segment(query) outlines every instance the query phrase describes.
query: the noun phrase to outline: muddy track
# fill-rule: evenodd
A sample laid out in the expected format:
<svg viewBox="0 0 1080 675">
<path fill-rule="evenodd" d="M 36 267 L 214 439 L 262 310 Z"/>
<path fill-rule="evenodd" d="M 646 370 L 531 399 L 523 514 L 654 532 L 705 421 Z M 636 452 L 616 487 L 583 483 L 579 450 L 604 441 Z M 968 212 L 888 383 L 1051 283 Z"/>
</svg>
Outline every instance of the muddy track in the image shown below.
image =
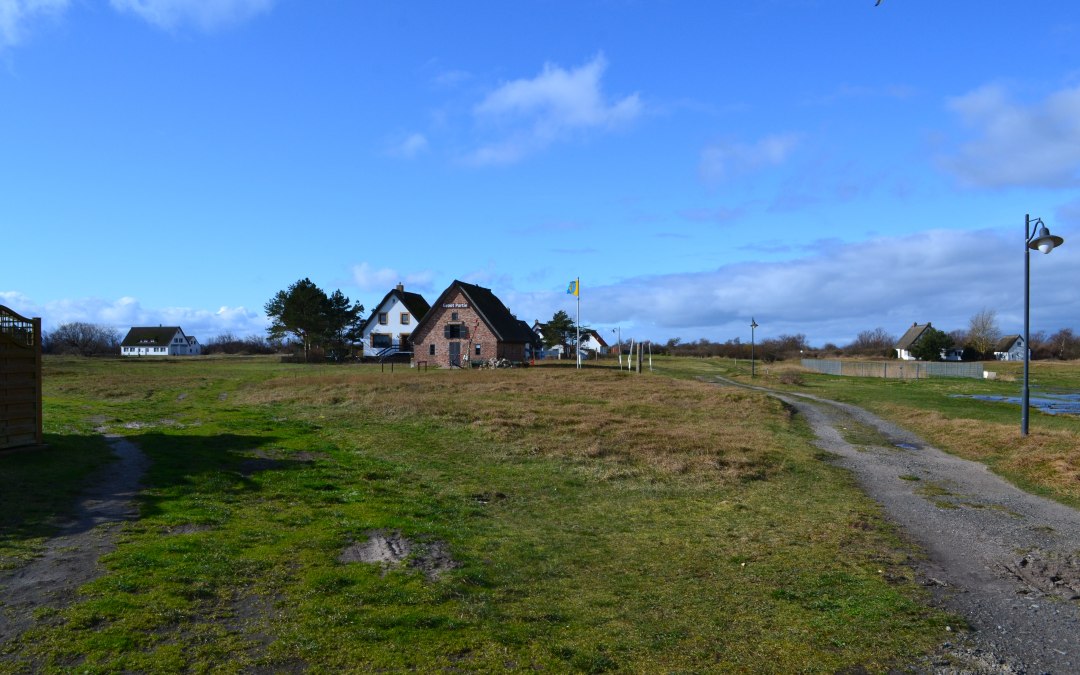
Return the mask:
<svg viewBox="0 0 1080 675">
<path fill-rule="evenodd" d="M 864 491 L 883 506 L 886 515 L 926 552 L 927 560 L 916 563 L 918 573 L 941 606 L 966 618 L 972 631 L 947 644 L 944 654 L 954 661 L 954 666 L 937 665 L 944 672 L 954 672 L 957 660 L 967 672 L 1080 673 L 1080 511 L 1025 492 L 991 473 L 984 465 L 955 457 L 932 447 L 915 435 L 858 407 L 801 394 L 750 387 L 781 400 L 806 418 L 816 435 L 818 447 L 836 456 L 836 464 L 852 471 Z M 843 439 L 842 430 L 855 424 L 875 428 L 883 440 L 881 446 L 855 447 Z M 718 377 L 721 384 L 744 387 L 748 386 Z"/>
<path fill-rule="evenodd" d="M 99 562 L 100 557 L 114 550 L 117 531 L 122 522 L 137 519 L 138 513 L 135 501 L 148 461 L 139 448 L 122 437 L 108 436 L 108 440 L 117 458 L 91 479 L 91 487 L 80 497 L 71 520 L 63 525 L 57 535 L 47 541 L 41 554 L 29 563 L 17 569 L 0 574 L 0 655 L 6 645 L 33 625 L 35 613 L 46 607 L 58 608 L 73 603 L 78 587 L 105 573 Z"/>
</svg>

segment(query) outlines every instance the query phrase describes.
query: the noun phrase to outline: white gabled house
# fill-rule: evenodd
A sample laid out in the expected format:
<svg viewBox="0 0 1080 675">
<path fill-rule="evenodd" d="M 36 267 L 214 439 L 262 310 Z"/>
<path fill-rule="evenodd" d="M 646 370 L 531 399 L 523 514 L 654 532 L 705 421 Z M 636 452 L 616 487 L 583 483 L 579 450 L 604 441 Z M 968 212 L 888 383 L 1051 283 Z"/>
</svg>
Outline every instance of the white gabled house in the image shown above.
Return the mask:
<svg viewBox="0 0 1080 675">
<path fill-rule="evenodd" d="M 902 360 L 916 360 L 916 357 L 912 355 L 911 351 L 918 341 L 931 326 L 929 322 L 926 324 L 921 324 L 914 323 L 904 334 L 894 347 L 898 358 Z"/>
<path fill-rule="evenodd" d="M 579 350 L 583 352 L 583 356 L 596 354 L 601 355 L 607 354 L 610 348 L 598 331 L 592 329 L 581 332 Z"/>
<path fill-rule="evenodd" d="M 132 327 L 121 343 L 121 356 L 162 356 L 195 355 L 201 354 L 201 346 L 195 337 L 185 335 L 180 327 Z"/>
<path fill-rule="evenodd" d="M 1000 361 L 1020 361 L 1024 360 L 1025 346 L 1024 338 L 1020 335 L 1010 335 L 1001 338 L 995 347 L 994 352 L 994 357 Z"/>
<path fill-rule="evenodd" d="M 419 294 L 405 291 L 403 284 L 398 283 L 374 309 L 361 328 L 361 338 L 365 357 L 385 356 L 400 352 L 412 352 L 410 338 L 415 327 L 429 311 L 431 305 Z"/>
</svg>

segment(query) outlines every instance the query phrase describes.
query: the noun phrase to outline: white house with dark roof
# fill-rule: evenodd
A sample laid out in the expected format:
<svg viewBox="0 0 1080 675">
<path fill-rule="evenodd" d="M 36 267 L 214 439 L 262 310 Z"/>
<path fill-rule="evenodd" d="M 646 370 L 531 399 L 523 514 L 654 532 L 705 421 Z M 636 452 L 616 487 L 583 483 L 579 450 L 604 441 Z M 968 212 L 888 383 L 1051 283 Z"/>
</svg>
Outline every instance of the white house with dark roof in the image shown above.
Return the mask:
<svg viewBox="0 0 1080 675">
<path fill-rule="evenodd" d="M 195 337 L 185 335 L 180 327 L 132 327 L 121 343 L 121 355 L 130 357 L 143 356 L 160 356 L 197 355 L 201 354 L 201 346 Z"/>
<path fill-rule="evenodd" d="M 932 327 L 929 322 L 926 324 L 920 324 L 914 323 L 904 334 L 900 339 L 895 346 L 897 357 L 902 360 L 916 360 L 916 358 L 911 352 L 914 346 L 927 330 Z"/>
<path fill-rule="evenodd" d="M 403 284 L 398 283 L 374 308 L 371 314 L 361 327 L 361 337 L 365 356 L 378 356 L 411 351 L 410 338 L 415 327 L 424 317 L 430 309 L 429 303 L 419 294 L 405 291 Z"/>
<path fill-rule="evenodd" d="M 1025 344 L 1023 337 L 1017 334 L 1002 337 L 994 348 L 994 357 L 1000 361 L 1020 361 L 1024 360 Z"/>
<path fill-rule="evenodd" d="M 583 352 L 593 353 L 603 355 L 609 353 L 610 347 L 596 329 L 589 329 L 581 333 L 579 349 Z"/>
</svg>

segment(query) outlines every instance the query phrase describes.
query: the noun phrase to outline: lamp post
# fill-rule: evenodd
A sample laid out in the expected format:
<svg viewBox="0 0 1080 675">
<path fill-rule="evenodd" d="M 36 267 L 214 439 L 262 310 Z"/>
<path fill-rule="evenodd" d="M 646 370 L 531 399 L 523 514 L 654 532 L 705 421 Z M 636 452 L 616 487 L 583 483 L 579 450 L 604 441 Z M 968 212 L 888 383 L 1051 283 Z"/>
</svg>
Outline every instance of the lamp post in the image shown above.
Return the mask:
<svg viewBox="0 0 1080 675">
<path fill-rule="evenodd" d="M 752 332 L 752 340 L 751 363 L 751 376 L 754 377 L 755 375 L 755 342 L 754 331 L 758 326 L 755 321 L 753 317 L 750 325 Z"/>
<path fill-rule="evenodd" d="M 1030 250 L 1037 250 L 1044 254 L 1049 254 L 1054 248 L 1063 244 L 1063 238 L 1051 234 L 1040 218 L 1032 220 L 1028 213 L 1025 217 L 1024 282 L 1024 363 L 1023 373 L 1021 435 L 1028 436 L 1029 416 L 1029 371 L 1030 351 L 1029 342 L 1030 278 Z"/>
</svg>

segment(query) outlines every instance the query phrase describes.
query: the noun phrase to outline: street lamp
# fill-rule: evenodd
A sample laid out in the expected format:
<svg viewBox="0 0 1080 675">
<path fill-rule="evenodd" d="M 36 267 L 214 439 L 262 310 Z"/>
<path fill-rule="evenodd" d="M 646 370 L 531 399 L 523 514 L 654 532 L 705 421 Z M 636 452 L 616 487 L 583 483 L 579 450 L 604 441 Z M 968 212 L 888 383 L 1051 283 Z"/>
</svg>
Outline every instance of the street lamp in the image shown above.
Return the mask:
<svg viewBox="0 0 1080 675">
<path fill-rule="evenodd" d="M 751 364 L 751 376 L 754 377 L 755 375 L 755 342 L 754 331 L 758 326 L 755 321 L 753 317 L 750 326 L 752 330 L 752 341 Z"/>
<path fill-rule="evenodd" d="M 1050 234 L 1040 217 L 1032 220 L 1028 213 L 1025 217 L 1024 314 L 1024 366 L 1023 373 L 1021 435 L 1028 436 L 1029 416 L 1029 364 L 1030 358 L 1029 335 L 1030 282 L 1030 250 L 1037 250 L 1044 254 L 1049 254 L 1054 248 L 1063 244 L 1063 238 Z"/>
</svg>

